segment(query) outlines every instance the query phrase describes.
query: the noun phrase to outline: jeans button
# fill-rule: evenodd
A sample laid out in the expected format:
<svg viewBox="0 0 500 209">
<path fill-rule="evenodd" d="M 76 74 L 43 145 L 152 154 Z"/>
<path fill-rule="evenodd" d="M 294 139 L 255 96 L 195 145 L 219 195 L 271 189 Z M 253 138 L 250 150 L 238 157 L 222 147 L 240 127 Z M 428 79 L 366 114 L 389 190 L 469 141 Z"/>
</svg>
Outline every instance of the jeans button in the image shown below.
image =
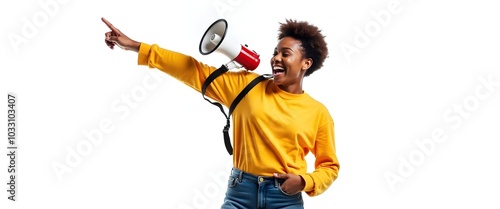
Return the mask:
<svg viewBox="0 0 500 209">
<path fill-rule="evenodd" d="M 259 177 L 259 181 L 262 182 L 265 180 L 261 177 Z"/>
</svg>

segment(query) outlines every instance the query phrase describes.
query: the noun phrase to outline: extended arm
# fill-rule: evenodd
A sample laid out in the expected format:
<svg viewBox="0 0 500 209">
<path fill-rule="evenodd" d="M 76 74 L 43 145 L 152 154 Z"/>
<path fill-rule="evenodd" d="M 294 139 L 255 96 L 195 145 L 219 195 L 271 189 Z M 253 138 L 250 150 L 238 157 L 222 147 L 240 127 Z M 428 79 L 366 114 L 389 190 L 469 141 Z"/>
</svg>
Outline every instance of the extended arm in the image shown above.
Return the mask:
<svg viewBox="0 0 500 209">
<path fill-rule="evenodd" d="M 184 83 L 194 89 L 200 92 L 204 82 L 209 75 L 217 69 L 215 67 L 206 65 L 189 56 L 173 51 L 162 48 L 155 44 L 151 45 L 133 40 L 123 33 L 104 18 L 101 19 L 108 27 L 111 31 L 105 33 L 105 44 L 113 50 L 116 45 L 125 50 L 138 52 L 138 65 L 146 65 L 151 68 L 156 68 L 168 74 Z M 206 92 L 207 96 L 227 106 L 236 96 L 238 92 L 245 87 L 248 82 L 257 75 L 249 75 L 249 73 L 227 72 L 215 79 L 210 85 Z"/>
</svg>

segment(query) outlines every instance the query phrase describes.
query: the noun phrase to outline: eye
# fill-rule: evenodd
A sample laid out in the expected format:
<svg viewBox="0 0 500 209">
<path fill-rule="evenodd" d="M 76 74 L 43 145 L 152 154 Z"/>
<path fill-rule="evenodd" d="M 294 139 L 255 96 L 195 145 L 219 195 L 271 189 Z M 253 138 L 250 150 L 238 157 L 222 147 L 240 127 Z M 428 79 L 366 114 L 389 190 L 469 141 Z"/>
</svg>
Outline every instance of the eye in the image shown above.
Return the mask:
<svg viewBox="0 0 500 209">
<path fill-rule="evenodd" d="M 272 55 L 275 56 L 278 54 L 277 50 L 276 52 L 275 50 Z"/>
</svg>

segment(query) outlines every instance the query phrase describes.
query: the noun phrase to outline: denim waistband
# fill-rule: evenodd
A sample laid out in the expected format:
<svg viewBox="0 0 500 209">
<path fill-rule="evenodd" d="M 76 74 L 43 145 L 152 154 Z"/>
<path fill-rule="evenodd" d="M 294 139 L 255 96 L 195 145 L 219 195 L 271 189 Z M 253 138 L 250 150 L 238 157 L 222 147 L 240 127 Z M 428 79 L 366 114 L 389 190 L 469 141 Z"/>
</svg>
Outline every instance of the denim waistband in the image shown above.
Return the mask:
<svg viewBox="0 0 500 209">
<path fill-rule="evenodd" d="M 272 176 L 260 176 L 246 172 L 242 171 L 241 170 L 236 168 L 232 168 L 231 174 L 232 176 L 236 176 L 236 179 L 240 182 L 244 179 L 248 180 L 255 183 L 262 184 L 274 184 L 276 188 L 277 187 L 285 181 L 284 179 L 279 179 Z"/>
</svg>

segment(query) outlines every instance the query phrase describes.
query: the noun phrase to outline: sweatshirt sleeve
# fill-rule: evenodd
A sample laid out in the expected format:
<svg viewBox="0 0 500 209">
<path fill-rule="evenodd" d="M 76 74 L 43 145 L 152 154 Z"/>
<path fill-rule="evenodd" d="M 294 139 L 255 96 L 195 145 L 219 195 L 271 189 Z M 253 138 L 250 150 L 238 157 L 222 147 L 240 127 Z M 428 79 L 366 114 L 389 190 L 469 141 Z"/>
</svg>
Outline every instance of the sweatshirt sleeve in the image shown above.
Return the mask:
<svg viewBox="0 0 500 209">
<path fill-rule="evenodd" d="M 315 169 L 312 173 L 308 173 L 300 176 L 305 180 L 305 186 L 303 190 L 307 195 L 311 196 L 315 196 L 321 194 L 328 189 L 331 185 L 336 179 L 338 175 L 339 169 L 339 164 L 338 160 L 336 156 L 334 134 L 334 129 L 333 120 L 327 124 L 320 127 L 317 134 L 316 142 L 312 151 L 316 158 L 315 163 Z"/>
<path fill-rule="evenodd" d="M 141 43 L 138 55 L 138 65 L 145 65 L 149 67 L 158 69 L 166 73 L 197 91 L 201 93 L 203 84 L 207 77 L 217 69 L 215 67 L 204 64 L 191 57 L 175 51 L 164 49 L 155 44 L 150 45 L 145 43 Z M 217 77 L 207 88 L 205 95 L 210 98 L 215 100 L 226 106 L 232 102 L 238 93 L 248 82 L 249 77 L 247 71 L 243 71 L 237 72 L 229 71 Z"/>
</svg>

